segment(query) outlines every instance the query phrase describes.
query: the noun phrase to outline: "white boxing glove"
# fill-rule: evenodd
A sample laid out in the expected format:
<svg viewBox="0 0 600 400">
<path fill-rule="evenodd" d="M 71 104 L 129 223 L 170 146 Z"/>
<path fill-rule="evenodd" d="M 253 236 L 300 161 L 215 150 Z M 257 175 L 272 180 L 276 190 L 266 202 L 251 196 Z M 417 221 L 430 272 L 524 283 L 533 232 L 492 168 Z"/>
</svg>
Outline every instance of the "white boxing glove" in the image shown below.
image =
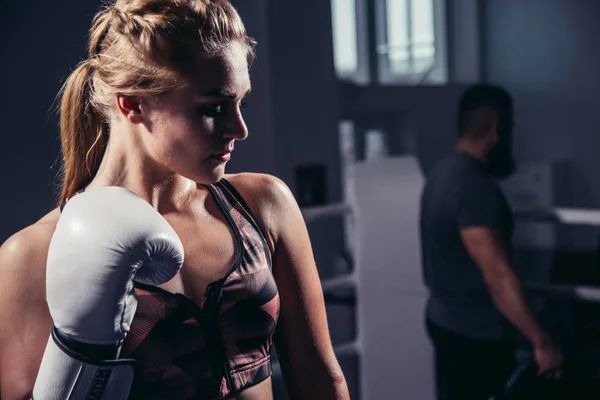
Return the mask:
<svg viewBox="0 0 600 400">
<path fill-rule="evenodd" d="M 183 246 L 173 228 L 152 206 L 129 190 L 119 187 L 106 187 L 89 190 L 75 196 L 65 205 L 50 243 L 47 262 L 46 279 L 47 302 L 54 324 L 54 328 L 41 364 L 33 394 L 38 400 L 125 399 L 130 387 L 115 389 L 114 385 L 131 385 L 132 374 L 131 359 L 121 363 L 117 362 L 119 347 L 128 332 L 136 310 L 137 303 L 134 290 L 134 281 L 152 285 L 165 283 L 175 276 L 183 264 Z"/>
</svg>

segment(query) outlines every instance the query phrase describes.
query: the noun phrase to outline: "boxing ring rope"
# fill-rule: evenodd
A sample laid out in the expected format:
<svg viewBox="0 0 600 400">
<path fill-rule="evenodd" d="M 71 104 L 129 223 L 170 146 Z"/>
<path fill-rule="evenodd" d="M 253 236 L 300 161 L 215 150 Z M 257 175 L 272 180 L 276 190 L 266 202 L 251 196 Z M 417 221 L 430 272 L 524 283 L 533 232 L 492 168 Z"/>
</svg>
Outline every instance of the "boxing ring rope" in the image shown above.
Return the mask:
<svg viewBox="0 0 600 400">
<path fill-rule="evenodd" d="M 526 282 L 524 285 L 526 292 L 531 295 L 541 296 L 545 298 L 563 300 L 572 300 L 581 302 L 600 303 L 600 287 L 580 285 L 570 285 L 548 284 Z"/>
<path fill-rule="evenodd" d="M 523 213 L 516 213 L 515 217 L 523 220 L 535 222 L 547 222 L 565 225 L 594 226 L 600 226 L 600 210 L 557 207 L 549 210 L 541 210 Z M 567 285 L 543 283 L 524 282 L 524 287 L 527 293 L 531 295 L 552 299 L 568 301 L 575 301 L 593 303 L 600 303 L 600 287 L 585 285 Z"/>
<path fill-rule="evenodd" d="M 330 217 L 342 216 L 352 214 L 352 205 L 347 203 L 335 203 L 327 205 L 311 207 L 302 209 L 302 213 L 305 221 L 307 224 L 315 220 Z"/>
<path fill-rule="evenodd" d="M 528 212 L 519 212 L 514 214 L 516 218 L 528 221 L 537 222 L 547 222 L 568 225 L 593 226 L 600 226 L 600 210 L 585 209 L 567 208 L 558 207 L 551 210 L 544 210 L 544 209 Z"/>
<path fill-rule="evenodd" d="M 517 213 L 515 217 L 530 221 L 549 222 L 567 225 L 600 226 L 600 210 L 568 208 L 557 207 L 552 210 L 541 210 L 537 212 L 523 213 Z M 600 302 L 600 287 L 581 285 L 567 285 L 524 282 L 525 290 L 530 294 L 550 298 L 588 302 Z M 308 208 L 301 211 L 307 224 L 315 220 L 352 214 L 352 205 L 345 203 L 336 203 L 328 205 Z M 353 288 L 356 280 L 355 274 L 351 273 L 346 275 L 326 279 L 322 281 L 323 292 L 327 293 L 341 289 Z"/>
</svg>

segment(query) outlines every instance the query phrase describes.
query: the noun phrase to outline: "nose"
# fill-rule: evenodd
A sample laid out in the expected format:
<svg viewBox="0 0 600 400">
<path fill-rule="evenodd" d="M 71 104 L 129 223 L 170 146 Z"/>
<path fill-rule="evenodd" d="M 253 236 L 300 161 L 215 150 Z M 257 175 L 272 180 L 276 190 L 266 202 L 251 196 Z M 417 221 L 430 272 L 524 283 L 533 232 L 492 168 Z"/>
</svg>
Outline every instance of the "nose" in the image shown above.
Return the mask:
<svg viewBox="0 0 600 400">
<path fill-rule="evenodd" d="M 234 112 L 230 114 L 232 115 L 228 118 L 224 127 L 224 138 L 236 140 L 245 140 L 248 136 L 248 130 L 245 122 L 239 108 Z"/>
</svg>

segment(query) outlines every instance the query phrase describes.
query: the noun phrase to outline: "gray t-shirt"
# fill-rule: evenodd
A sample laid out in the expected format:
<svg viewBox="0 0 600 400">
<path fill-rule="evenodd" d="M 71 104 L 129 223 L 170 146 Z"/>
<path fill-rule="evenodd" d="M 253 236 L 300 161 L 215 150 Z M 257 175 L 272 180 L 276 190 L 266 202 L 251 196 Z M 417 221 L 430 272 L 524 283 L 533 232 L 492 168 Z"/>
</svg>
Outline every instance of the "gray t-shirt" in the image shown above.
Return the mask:
<svg viewBox="0 0 600 400">
<path fill-rule="evenodd" d="M 421 197 L 420 226 L 424 280 L 430 294 L 427 306 L 426 317 L 433 322 L 447 329 L 467 336 L 481 339 L 500 340 L 513 339 L 515 332 L 509 323 L 496 308 L 492 301 L 479 268 L 470 256 L 465 248 L 460 235 L 461 228 L 472 227 L 487 227 L 495 230 L 509 246 L 514 226 L 514 220 L 509 206 L 499 186 L 486 175 L 482 165 L 475 159 L 464 153 L 456 151 L 448 155 L 435 166 L 427 177 L 427 181 Z"/>
</svg>

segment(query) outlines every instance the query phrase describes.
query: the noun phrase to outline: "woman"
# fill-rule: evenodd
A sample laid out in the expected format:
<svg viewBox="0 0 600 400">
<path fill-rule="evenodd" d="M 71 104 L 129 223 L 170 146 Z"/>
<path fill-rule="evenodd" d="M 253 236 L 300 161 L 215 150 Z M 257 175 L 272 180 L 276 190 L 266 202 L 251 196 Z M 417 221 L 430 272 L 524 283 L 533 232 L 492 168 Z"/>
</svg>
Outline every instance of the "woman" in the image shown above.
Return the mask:
<svg viewBox="0 0 600 400">
<path fill-rule="evenodd" d="M 136 284 L 137 309 L 128 334 L 120 349 L 120 358 L 136 359 L 130 399 L 210 399 L 215 398 L 272 399 L 269 356 L 273 337 L 288 392 L 292 399 L 348 399 L 348 389 L 330 342 L 323 297 L 307 231 L 296 202 L 286 185 L 272 176 L 256 174 L 223 174 L 236 142 L 249 136 L 240 111 L 250 90 L 248 63 L 254 48 L 235 9 L 225 0 L 118 0 L 102 9 L 95 17 L 90 32 L 89 56 L 70 76 L 62 91 L 60 123 L 64 167 L 60 204 L 67 204 L 105 187 L 124 187 L 152 206 L 172 228 L 183 245 L 183 267 L 169 280 L 159 285 Z M 0 387 L 2 400 L 30 399 L 52 327 L 56 324 L 55 313 L 48 309 L 46 289 L 48 250 L 61 215 L 61 206 L 36 223 L 13 235 L 0 249 L 0 369 Z"/>
</svg>

